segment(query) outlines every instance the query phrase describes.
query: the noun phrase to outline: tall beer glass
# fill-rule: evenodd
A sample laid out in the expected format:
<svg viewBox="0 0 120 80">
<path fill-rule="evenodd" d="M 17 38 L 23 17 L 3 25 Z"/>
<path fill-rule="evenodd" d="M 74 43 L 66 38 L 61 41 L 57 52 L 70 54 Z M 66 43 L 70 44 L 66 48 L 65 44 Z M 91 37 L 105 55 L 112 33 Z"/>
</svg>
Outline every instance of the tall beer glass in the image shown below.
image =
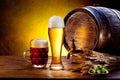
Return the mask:
<svg viewBox="0 0 120 80">
<path fill-rule="evenodd" d="M 61 56 L 62 52 L 62 48 L 64 33 L 64 23 L 62 18 L 58 16 L 54 16 L 50 18 L 49 26 L 48 31 L 48 32 L 50 43 L 52 55 L 52 60 L 50 65 L 50 69 L 55 70 L 59 70 L 64 69 L 64 67 L 62 63 Z"/>
</svg>

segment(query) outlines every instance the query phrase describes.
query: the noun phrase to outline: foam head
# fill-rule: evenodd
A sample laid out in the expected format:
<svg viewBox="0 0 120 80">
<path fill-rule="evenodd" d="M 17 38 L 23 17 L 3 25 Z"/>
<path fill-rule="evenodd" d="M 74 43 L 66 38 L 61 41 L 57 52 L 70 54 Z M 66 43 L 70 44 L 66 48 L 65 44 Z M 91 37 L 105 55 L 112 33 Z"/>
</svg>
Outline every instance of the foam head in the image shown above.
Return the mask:
<svg viewBox="0 0 120 80">
<path fill-rule="evenodd" d="M 59 28 L 60 27 L 61 28 L 62 27 L 63 29 L 64 25 L 64 20 L 59 16 L 52 16 L 51 18 L 50 16 L 49 23 L 49 28 L 58 27 Z"/>
<path fill-rule="evenodd" d="M 36 48 L 44 48 L 48 47 L 48 41 L 44 39 L 32 39 L 30 43 L 30 46 Z"/>
</svg>

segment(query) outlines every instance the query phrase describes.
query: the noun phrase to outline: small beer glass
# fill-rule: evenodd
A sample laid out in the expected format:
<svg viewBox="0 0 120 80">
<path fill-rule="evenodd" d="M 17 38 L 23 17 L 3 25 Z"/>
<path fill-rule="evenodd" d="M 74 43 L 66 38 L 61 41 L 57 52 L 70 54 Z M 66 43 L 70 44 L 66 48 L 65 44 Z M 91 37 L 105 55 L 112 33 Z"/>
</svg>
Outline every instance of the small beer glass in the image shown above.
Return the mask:
<svg viewBox="0 0 120 80">
<path fill-rule="evenodd" d="M 28 61 L 29 62 L 31 62 L 33 67 L 36 68 L 45 68 L 48 60 L 48 41 L 44 39 L 39 39 L 35 38 L 37 39 L 32 39 L 30 42 L 30 50 L 25 50 L 23 54 L 24 59 Z M 30 60 L 26 58 L 26 54 L 29 53 L 30 53 Z"/>
</svg>

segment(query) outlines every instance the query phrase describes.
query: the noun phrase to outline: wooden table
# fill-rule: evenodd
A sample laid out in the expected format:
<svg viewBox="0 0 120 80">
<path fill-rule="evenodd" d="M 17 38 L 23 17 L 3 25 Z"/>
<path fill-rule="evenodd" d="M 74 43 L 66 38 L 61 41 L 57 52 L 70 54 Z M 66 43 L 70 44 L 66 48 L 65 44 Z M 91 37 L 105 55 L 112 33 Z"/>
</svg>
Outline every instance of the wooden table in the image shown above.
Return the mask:
<svg viewBox="0 0 120 80">
<path fill-rule="evenodd" d="M 32 64 L 25 61 L 22 56 L 0 56 L 0 78 L 40 78 L 59 79 L 60 78 L 65 79 L 74 79 L 83 78 L 81 79 L 86 78 L 97 78 L 95 77 L 90 75 L 84 75 L 84 76 L 82 75 L 78 72 L 73 72 L 73 70 L 79 65 L 75 64 L 71 64 L 70 59 L 69 61 L 66 57 L 62 57 L 62 61 L 64 66 L 64 70 L 54 71 L 56 70 L 50 70 L 49 67 L 51 61 L 51 57 L 49 57 L 48 64 L 47 63 L 47 68 L 45 69 L 36 69 L 32 67 Z M 103 78 L 120 78 L 120 71 L 117 71 L 113 72 L 109 74 L 105 77 L 102 77 Z M 99 78 L 102 78 L 100 77 L 96 77 Z"/>
</svg>

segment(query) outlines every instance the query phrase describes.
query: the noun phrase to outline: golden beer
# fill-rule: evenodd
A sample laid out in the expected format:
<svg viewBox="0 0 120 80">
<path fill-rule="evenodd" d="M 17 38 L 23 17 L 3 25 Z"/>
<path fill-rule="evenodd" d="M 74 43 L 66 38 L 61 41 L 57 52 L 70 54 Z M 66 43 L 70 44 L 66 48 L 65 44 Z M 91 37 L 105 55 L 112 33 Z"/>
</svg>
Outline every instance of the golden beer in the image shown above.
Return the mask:
<svg viewBox="0 0 120 80">
<path fill-rule="evenodd" d="M 63 69 L 62 61 L 61 61 L 62 47 L 64 35 L 64 28 L 62 27 L 51 27 L 53 28 L 48 28 L 48 32 L 50 43 L 52 55 L 52 61 L 50 67 L 50 69 L 56 70 Z"/>
</svg>

